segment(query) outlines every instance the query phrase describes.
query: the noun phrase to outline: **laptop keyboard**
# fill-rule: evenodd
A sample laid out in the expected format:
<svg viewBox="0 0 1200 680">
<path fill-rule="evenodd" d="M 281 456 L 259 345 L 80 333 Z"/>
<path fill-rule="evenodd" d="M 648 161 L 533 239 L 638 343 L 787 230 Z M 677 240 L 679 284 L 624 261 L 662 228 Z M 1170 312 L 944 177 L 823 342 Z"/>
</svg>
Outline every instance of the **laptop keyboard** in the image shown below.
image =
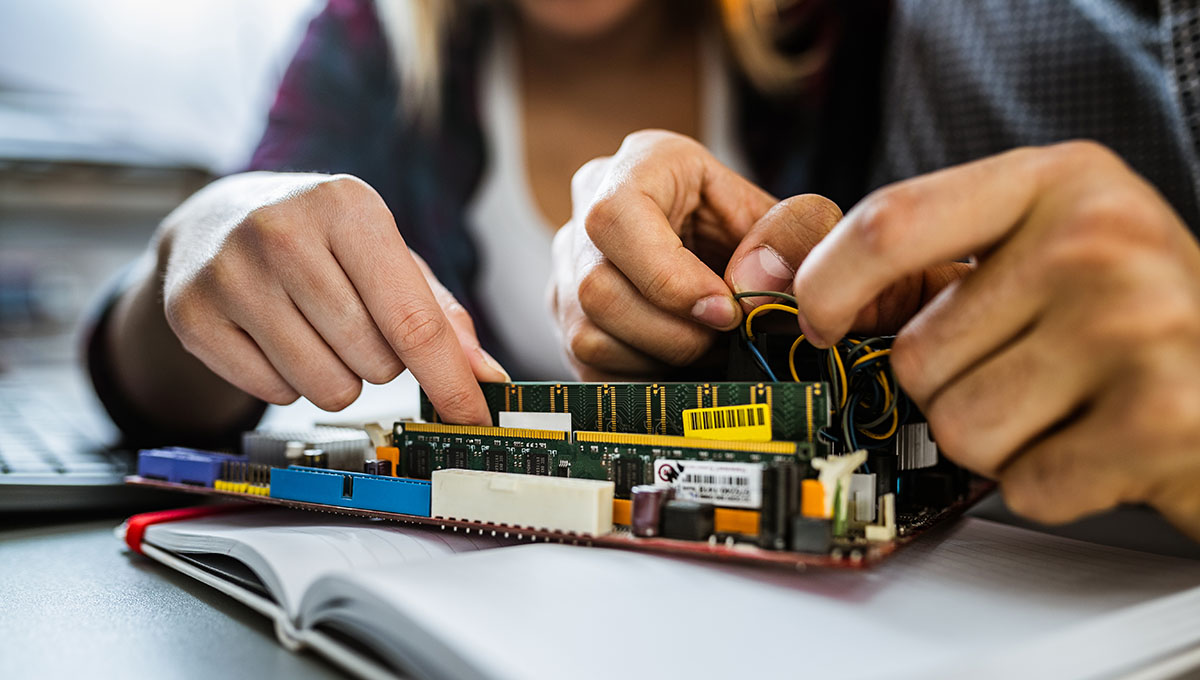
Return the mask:
<svg viewBox="0 0 1200 680">
<path fill-rule="evenodd" d="M 110 451 L 72 423 L 71 409 L 64 405 L 58 406 L 20 383 L 0 381 L 0 483 L 69 483 L 66 478 L 75 476 L 112 478 L 128 474 L 128 463 L 121 454 Z"/>
</svg>

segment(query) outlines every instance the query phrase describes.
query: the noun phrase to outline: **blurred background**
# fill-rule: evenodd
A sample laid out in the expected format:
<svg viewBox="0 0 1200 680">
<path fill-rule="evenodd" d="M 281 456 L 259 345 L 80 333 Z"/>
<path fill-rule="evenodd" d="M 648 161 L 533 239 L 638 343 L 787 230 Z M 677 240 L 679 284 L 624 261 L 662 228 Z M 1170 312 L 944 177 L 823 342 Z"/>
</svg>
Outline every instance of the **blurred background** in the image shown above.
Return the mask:
<svg viewBox="0 0 1200 680">
<path fill-rule="evenodd" d="M 87 309 L 113 277 L 143 249 L 158 222 L 176 205 L 214 176 L 237 170 L 246 162 L 261 133 L 275 89 L 309 19 L 322 6 L 318 0 L 105 0 L 13 0 L 0 3 L 0 371 L 58 365 L 76 359 L 76 330 Z"/>
</svg>

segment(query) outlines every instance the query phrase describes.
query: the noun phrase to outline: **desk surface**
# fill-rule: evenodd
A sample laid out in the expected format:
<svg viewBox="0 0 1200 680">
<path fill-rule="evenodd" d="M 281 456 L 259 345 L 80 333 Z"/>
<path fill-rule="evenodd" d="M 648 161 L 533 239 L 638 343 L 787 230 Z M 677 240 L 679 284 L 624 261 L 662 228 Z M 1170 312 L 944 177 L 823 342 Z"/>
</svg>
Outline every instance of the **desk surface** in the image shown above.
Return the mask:
<svg viewBox="0 0 1200 680">
<path fill-rule="evenodd" d="M 122 515 L 70 515 L 29 518 L 0 516 L 0 678 L 15 678 L 236 677 L 284 677 L 300 679 L 341 677 L 338 671 L 312 654 L 290 654 L 277 643 L 269 621 L 221 594 L 148 559 L 129 553 L 112 534 Z M 1059 530 L 1074 537 L 1200 559 L 1200 545 L 1187 541 L 1146 510 L 1127 509 Z M 972 514 L 1004 520 L 1006 512 L 997 497 L 985 500 Z"/>
<path fill-rule="evenodd" d="M 341 674 L 314 654 L 292 654 L 277 643 L 270 621 L 206 586 L 146 558 L 129 553 L 111 533 L 122 516 L 69 515 L 36 520 L 0 517 L 0 678 L 180 678 L 285 677 L 292 679 L 341 678 Z"/>
</svg>

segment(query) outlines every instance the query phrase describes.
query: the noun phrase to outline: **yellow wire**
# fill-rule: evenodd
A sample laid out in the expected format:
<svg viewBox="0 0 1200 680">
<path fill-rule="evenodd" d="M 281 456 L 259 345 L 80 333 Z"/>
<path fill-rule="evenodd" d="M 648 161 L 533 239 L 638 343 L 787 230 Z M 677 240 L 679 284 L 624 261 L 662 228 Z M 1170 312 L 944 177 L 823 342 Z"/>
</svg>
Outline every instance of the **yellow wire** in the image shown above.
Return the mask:
<svg viewBox="0 0 1200 680">
<path fill-rule="evenodd" d="M 877 357 L 889 355 L 891 351 L 890 349 L 884 349 L 871 351 L 855 360 L 851 367 L 855 367 L 870 360 L 877 358 Z"/>
<path fill-rule="evenodd" d="M 774 303 L 767 303 L 759 306 L 750 311 L 746 316 L 745 325 L 746 334 L 749 339 L 753 340 L 753 333 L 751 329 L 751 325 L 754 318 L 762 312 L 774 310 L 787 312 L 798 316 L 798 309 L 790 306 Z"/>
<path fill-rule="evenodd" d="M 805 338 L 804 334 L 800 334 L 791 345 L 788 357 L 789 368 L 793 381 L 800 382 L 795 365 L 795 352 L 799 345 Z"/>
<path fill-rule="evenodd" d="M 844 408 L 848 397 L 848 383 L 843 362 L 837 349 L 831 349 L 837 365 L 842 388 L 839 408 Z M 794 382 L 800 381 L 795 365 L 795 353 L 798 347 L 806 338 L 801 333 L 791 344 L 788 355 L 789 371 Z M 859 427 L 859 432 L 875 440 L 885 440 L 894 435 L 898 428 L 898 411 L 893 409 L 891 426 L 885 434 L 878 435 Z M 752 318 L 761 310 L 767 307 L 797 314 L 797 309 L 777 304 L 766 304 L 754 309 L 747 317 L 746 324 L 748 337 L 753 337 L 750 331 Z M 885 395 L 885 408 L 890 407 L 893 396 L 889 382 L 883 372 L 876 375 L 883 388 Z M 888 355 L 891 348 L 869 352 L 855 361 L 851 366 L 857 366 L 876 357 Z M 847 338 L 851 343 L 860 344 L 857 340 Z"/>
<path fill-rule="evenodd" d="M 839 353 L 836 348 L 829 349 L 835 360 L 838 370 L 841 387 L 840 394 L 840 401 L 839 408 L 845 408 L 848 398 L 848 382 L 843 361 Z"/>
<path fill-rule="evenodd" d="M 882 440 L 889 438 L 895 433 L 898 428 L 898 412 L 894 410 L 892 413 L 892 423 L 890 428 L 885 434 L 879 435 L 874 434 L 859 427 L 859 432 L 873 439 Z"/>
</svg>

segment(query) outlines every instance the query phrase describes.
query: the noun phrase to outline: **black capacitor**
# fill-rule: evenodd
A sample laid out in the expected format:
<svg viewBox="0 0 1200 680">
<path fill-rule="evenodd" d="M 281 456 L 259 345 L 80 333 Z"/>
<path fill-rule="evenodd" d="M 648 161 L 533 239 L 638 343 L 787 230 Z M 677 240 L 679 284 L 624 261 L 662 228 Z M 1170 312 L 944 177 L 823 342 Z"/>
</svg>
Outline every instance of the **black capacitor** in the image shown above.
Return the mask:
<svg viewBox="0 0 1200 680">
<path fill-rule="evenodd" d="M 876 476 L 876 497 L 879 498 L 886 494 L 895 492 L 898 460 L 896 455 L 892 451 L 870 455 L 868 463 L 870 469 Z"/>
<path fill-rule="evenodd" d="M 328 468 L 328 458 L 326 454 L 322 449 L 316 448 L 311 448 L 304 451 L 302 459 L 304 466 L 318 468 Z"/>
<path fill-rule="evenodd" d="M 697 541 L 704 541 L 714 534 L 714 508 L 712 504 L 686 500 L 673 500 L 665 501 L 662 507 L 661 534 L 667 538 Z"/>
<path fill-rule="evenodd" d="M 833 533 L 832 520 L 827 518 L 807 517 L 797 514 L 790 517 L 791 531 L 789 544 L 792 551 L 800 552 L 822 554 L 828 553 L 832 546 Z"/>
<path fill-rule="evenodd" d="M 651 537 L 659 535 L 661 524 L 661 509 L 665 502 L 674 497 L 674 489 L 668 486 L 646 485 L 638 485 L 631 488 L 631 527 L 634 535 L 642 537 Z"/>
<path fill-rule="evenodd" d="M 764 469 L 762 477 L 762 502 L 758 543 L 763 549 L 783 550 L 788 548 L 789 518 L 798 512 L 800 507 L 800 492 L 804 469 L 799 464 L 788 462 L 772 463 Z"/>
<path fill-rule="evenodd" d="M 368 474 L 386 476 L 391 476 L 391 461 L 384 459 L 371 459 L 364 462 L 364 472 Z"/>
</svg>

